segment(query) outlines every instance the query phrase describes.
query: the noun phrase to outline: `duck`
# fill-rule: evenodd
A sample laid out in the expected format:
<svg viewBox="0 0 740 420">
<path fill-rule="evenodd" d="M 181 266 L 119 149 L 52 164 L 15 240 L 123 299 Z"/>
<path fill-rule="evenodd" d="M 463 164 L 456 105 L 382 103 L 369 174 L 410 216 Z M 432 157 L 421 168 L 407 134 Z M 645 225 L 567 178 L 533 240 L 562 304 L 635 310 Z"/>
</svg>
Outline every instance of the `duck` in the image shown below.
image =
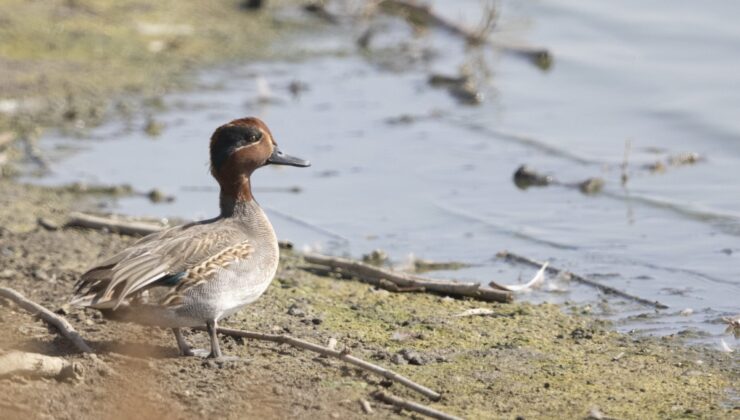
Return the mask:
<svg viewBox="0 0 740 420">
<path fill-rule="evenodd" d="M 117 320 L 172 329 L 181 356 L 202 356 L 219 359 L 223 357 L 217 334 L 219 321 L 239 311 L 259 298 L 265 291 L 276 274 L 279 258 L 278 241 L 271 223 L 253 196 L 250 179 L 255 170 L 270 165 L 309 167 L 309 161 L 285 154 L 278 147 L 267 125 L 257 117 L 247 117 L 234 120 L 217 128 L 210 138 L 210 172 L 220 186 L 219 202 L 220 214 L 214 218 L 172 227 L 143 237 L 131 246 L 96 264 L 81 275 L 74 288 L 71 304 L 100 310 L 104 316 Z M 204 326 L 210 338 L 210 351 L 190 348 L 181 329 Z"/>
</svg>

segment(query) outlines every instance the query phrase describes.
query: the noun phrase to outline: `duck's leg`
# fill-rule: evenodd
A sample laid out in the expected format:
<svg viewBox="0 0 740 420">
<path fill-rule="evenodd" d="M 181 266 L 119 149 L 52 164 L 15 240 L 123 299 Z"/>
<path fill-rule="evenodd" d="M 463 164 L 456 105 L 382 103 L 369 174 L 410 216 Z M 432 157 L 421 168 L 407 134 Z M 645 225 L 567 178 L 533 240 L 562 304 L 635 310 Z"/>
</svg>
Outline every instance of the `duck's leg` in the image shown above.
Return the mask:
<svg viewBox="0 0 740 420">
<path fill-rule="evenodd" d="M 194 355 L 190 347 L 186 341 L 180 329 L 181 328 L 172 328 L 172 330 L 175 335 L 180 353 L 181 356 L 192 356 Z"/>
<path fill-rule="evenodd" d="M 217 331 L 217 321 L 213 320 L 206 323 L 206 328 L 211 340 L 211 352 L 208 357 L 213 358 L 222 359 L 223 355 L 220 348 Z"/>
<path fill-rule="evenodd" d="M 202 349 L 192 349 L 187 342 L 184 337 L 182 333 L 180 328 L 172 328 L 172 330 L 175 335 L 177 342 L 179 350 L 181 356 L 193 356 L 204 357 L 207 355 L 206 350 Z"/>
</svg>

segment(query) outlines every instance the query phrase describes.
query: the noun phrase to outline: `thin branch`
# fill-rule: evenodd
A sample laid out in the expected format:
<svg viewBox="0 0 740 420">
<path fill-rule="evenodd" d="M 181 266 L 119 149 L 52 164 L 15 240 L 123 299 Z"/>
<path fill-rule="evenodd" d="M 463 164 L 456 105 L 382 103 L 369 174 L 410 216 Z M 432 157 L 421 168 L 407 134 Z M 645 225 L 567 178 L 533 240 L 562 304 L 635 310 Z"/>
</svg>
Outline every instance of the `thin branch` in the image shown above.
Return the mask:
<svg viewBox="0 0 740 420">
<path fill-rule="evenodd" d="M 435 419 L 448 420 L 461 420 L 461 418 L 451 415 L 445 413 L 430 407 L 389 394 L 380 391 L 376 391 L 372 395 L 375 399 L 405 410 L 416 412 Z"/>
<path fill-rule="evenodd" d="M 362 281 L 390 291 L 402 290 L 407 291 L 416 290 L 461 297 L 469 297 L 484 301 L 509 302 L 513 300 L 512 294 L 506 291 L 493 289 L 477 283 L 467 282 L 459 282 L 431 279 L 376 267 L 364 263 L 342 258 L 325 256 L 311 253 L 304 256 L 305 261 L 310 263 L 338 269 L 358 278 Z M 395 285 L 389 288 L 389 283 Z"/>
<path fill-rule="evenodd" d="M 377 374 L 387 379 L 401 384 L 421 394 L 434 401 L 438 401 L 441 397 L 440 394 L 397 373 L 353 356 L 346 351 L 334 350 L 323 346 L 298 339 L 291 336 L 283 335 L 265 334 L 254 332 L 224 328 L 218 328 L 218 332 L 227 336 L 247 338 L 251 339 L 274 342 L 280 344 L 287 344 L 294 347 L 311 351 L 325 356 L 337 358 L 360 368 Z M 193 327 L 194 330 L 205 331 L 205 327 Z"/>
<path fill-rule="evenodd" d="M 5 287 L 0 287 L 0 296 L 6 298 L 33 315 L 43 320 L 53 326 L 79 350 L 84 353 L 92 353 L 93 351 L 82 338 L 79 334 L 67 320 L 44 307 L 28 299 L 13 289 Z"/>
<path fill-rule="evenodd" d="M 667 309 L 668 306 L 657 301 L 653 301 L 633 295 L 584 277 L 580 275 L 550 266 L 548 266 L 547 271 L 556 275 L 562 273 L 568 276 L 568 278 L 580 283 L 599 289 L 604 293 L 614 295 L 649 306 L 659 309 Z M 511 261 L 539 267 L 541 267 L 543 263 L 527 257 L 506 251 L 502 251 L 497 254 L 498 257 Z"/>
</svg>

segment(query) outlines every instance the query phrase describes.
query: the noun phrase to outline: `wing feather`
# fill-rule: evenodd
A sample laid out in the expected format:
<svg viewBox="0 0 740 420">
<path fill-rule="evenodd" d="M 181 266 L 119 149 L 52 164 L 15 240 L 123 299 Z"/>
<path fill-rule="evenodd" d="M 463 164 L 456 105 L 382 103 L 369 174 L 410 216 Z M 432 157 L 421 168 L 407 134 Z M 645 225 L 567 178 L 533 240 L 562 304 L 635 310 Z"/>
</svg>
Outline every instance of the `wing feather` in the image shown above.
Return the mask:
<svg viewBox="0 0 740 420">
<path fill-rule="evenodd" d="M 144 237 L 128 248 L 94 266 L 81 276 L 75 287 L 75 294 L 71 303 L 84 306 L 115 308 L 144 289 L 154 286 L 160 286 L 156 282 L 166 276 L 184 272 L 183 280 L 176 284 L 166 284 L 161 286 L 173 288 L 170 294 L 176 290 L 179 295 L 194 285 L 194 278 L 202 280 L 207 272 L 203 267 L 214 268 L 217 263 L 229 265 L 234 259 L 249 255 L 251 247 L 248 243 L 246 233 L 239 227 L 225 222 L 209 221 L 205 222 L 179 226 Z M 183 281 L 190 286 L 182 286 Z"/>
</svg>

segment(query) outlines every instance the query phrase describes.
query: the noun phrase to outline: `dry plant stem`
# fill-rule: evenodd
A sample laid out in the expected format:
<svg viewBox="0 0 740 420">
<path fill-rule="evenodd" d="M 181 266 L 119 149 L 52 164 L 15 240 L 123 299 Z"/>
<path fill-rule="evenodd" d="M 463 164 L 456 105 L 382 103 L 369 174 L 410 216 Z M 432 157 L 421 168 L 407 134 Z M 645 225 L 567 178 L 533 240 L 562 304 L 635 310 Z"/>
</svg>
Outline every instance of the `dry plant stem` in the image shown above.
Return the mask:
<svg viewBox="0 0 740 420">
<path fill-rule="evenodd" d="M 307 350 L 329 357 L 337 358 L 362 369 L 375 373 L 387 379 L 401 384 L 421 394 L 434 401 L 438 401 L 441 397 L 440 394 L 397 373 L 353 356 L 345 351 L 334 350 L 323 346 L 298 339 L 290 336 L 284 335 L 265 334 L 254 332 L 224 328 L 218 328 L 217 331 L 224 335 L 273 342 L 280 344 L 287 344 L 294 347 Z M 194 330 L 205 331 L 205 327 L 193 327 Z"/>
<path fill-rule="evenodd" d="M 412 411 L 432 418 L 444 420 L 462 420 L 458 417 L 447 414 L 427 406 L 400 398 L 380 391 L 376 391 L 371 395 L 376 399 L 380 401 L 408 411 Z"/>
<path fill-rule="evenodd" d="M 330 267 L 334 269 L 339 269 L 368 283 L 390 291 L 402 290 L 407 291 L 424 291 L 459 297 L 469 297 L 484 301 L 509 302 L 513 301 L 513 296 L 510 292 L 499 290 L 484 286 L 478 283 L 467 283 L 430 279 L 418 276 L 395 272 L 363 263 L 342 258 L 325 256 L 311 253 L 304 255 L 305 262 Z M 395 285 L 389 288 L 389 283 Z"/>
<path fill-rule="evenodd" d="M 53 326 L 79 350 L 84 353 L 93 353 L 93 351 L 82 338 L 67 320 L 44 307 L 28 299 L 16 291 L 10 288 L 2 287 L 0 290 L 0 296 L 6 298 L 33 315 L 38 317 Z"/>
<path fill-rule="evenodd" d="M 653 301 L 633 295 L 627 293 L 609 286 L 596 282 L 574 273 L 559 269 L 549 265 L 546 270 L 551 273 L 556 275 L 562 273 L 567 274 L 569 278 L 575 281 L 598 289 L 605 293 L 617 296 L 649 306 L 659 309 L 666 309 L 669 307 L 657 301 Z M 506 251 L 501 251 L 496 255 L 507 260 L 525 264 L 537 267 L 541 267 L 543 263 L 527 257 Z"/>
</svg>

